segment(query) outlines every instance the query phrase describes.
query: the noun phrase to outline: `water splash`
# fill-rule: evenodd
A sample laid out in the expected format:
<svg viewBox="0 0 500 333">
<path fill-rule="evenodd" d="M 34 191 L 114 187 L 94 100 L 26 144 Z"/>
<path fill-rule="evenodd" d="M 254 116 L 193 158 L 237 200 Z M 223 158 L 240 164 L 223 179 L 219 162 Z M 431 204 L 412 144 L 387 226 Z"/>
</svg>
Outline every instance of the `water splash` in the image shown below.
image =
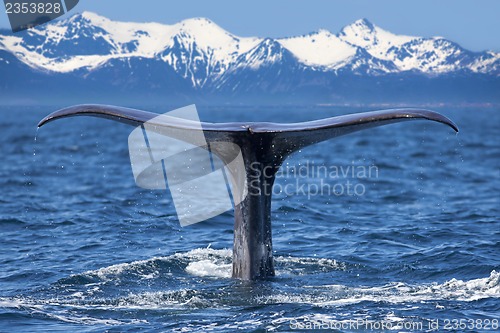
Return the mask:
<svg viewBox="0 0 500 333">
<path fill-rule="evenodd" d="M 33 152 L 33 156 L 36 156 L 36 149 L 37 139 L 38 135 L 39 127 L 37 127 L 36 130 L 34 138 Z"/>
<path fill-rule="evenodd" d="M 171 314 L 187 311 L 197 311 L 205 309 L 225 309 L 234 307 L 277 306 L 281 307 L 310 305 L 316 307 L 316 311 L 366 302 L 375 304 L 378 308 L 382 303 L 389 307 L 393 304 L 403 304 L 410 309 L 429 306 L 441 309 L 455 306 L 453 302 L 471 302 L 483 299 L 500 299 L 500 273 L 492 271 L 489 277 L 467 280 L 450 279 L 442 283 L 410 284 L 395 281 L 381 286 L 353 286 L 342 284 L 304 285 L 290 285 L 286 283 L 262 282 L 252 286 L 226 277 L 230 274 L 231 251 L 227 249 L 200 248 L 191 251 L 110 266 L 74 275 L 57 282 L 46 290 L 30 296 L 0 297 L 0 308 L 9 313 L 20 313 L 74 324 L 115 326 L 147 323 L 146 319 L 139 321 L 129 318 L 130 311 L 159 311 Z M 305 275 L 303 268 L 310 265 L 333 269 L 341 269 L 345 264 L 326 258 L 311 258 L 276 256 L 278 273 Z M 305 318 L 285 316 L 281 314 L 276 320 L 265 319 L 275 327 L 293 320 L 300 320 Z M 262 318 L 254 318 L 246 324 L 241 323 L 235 328 L 263 325 Z M 217 284 L 217 288 L 201 282 L 198 277 L 209 278 Z M 166 277 L 165 271 L 169 271 L 176 267 L 181 270 Z M 394 314 L 388 313 L 388 320 L 400 320 Z M 230 325 L 223 317 L 218 325 Z M 311 314 L 313 319 L 322 314 Z"/>
</svg>

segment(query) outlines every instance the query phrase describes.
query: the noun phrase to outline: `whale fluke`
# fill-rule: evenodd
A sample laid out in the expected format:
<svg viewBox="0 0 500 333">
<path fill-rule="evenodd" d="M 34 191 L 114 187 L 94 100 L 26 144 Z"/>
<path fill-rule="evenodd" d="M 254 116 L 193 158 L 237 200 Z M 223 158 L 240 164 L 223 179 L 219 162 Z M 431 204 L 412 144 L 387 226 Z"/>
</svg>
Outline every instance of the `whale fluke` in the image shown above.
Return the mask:
<svg viewBox="0 0 500 333">
<path fill-rule="evenodd" d="M 233 277 L 248 280 L 263 279 L 274 276 L 274 268 L 272 250 L 271 215 L 271 195 L 276 173 L 287 156 L 293 152 L 310 145 L 333 138 L 361 130 L 398 122 L 412 120 L 428 120 L 446 124 L 458 133 L 458 128 L 450 119 L 433 111 L 417 109 L 395 109 L 352 114 L 312 121 L 296 123 L 270 123 L 262 122 L 240 123 L 200 123 L 188 120 L 171 117 L 163 117 L 156 124 L 154 119 L 158 114 L 145 111 L 106 105 L 78 105 L 56 111 L 40 121 L 39 126 L 58 119 L 75 116 L 93 116 L 105 118 L 135 126 L 152 121 L 153 125 L 187 131 L 202 131 L 211 151 L 228 164 L 233 160 L 235 152 L 230 148 L 236 145 L 240 148 L 246 173 L 243 182 L 246 186 L 248 194 L 235 206 L 233 257 Z M 242 181 L 236 171 L 229 169 L 233 183 Z M 190 136 L 182 135 L 183 140 Z M 223 143 L 233 143 L 229 145 Z"/>
</svg>

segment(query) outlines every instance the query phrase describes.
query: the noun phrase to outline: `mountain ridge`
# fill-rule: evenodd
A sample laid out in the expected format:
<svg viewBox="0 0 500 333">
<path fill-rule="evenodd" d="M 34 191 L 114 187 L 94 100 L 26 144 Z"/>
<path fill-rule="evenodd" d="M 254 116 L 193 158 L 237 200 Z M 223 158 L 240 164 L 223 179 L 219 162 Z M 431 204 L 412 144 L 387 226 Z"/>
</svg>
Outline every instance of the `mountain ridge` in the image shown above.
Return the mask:
<svg viewBox="0 0 500 333">
<path fill-rule="evenodd" d="M 269 99 L 292 96 L 316 102 L 346 101 L 355 98 L 359 87 L 366 95 L 357 99 L 373 99 L 387 88 L 386 95 L 398 93 L 398 81 L 410 86 L 402 89 L 410 92 L 412 87 L 416 87 L 414 97 L 423 93 L 432 97 L 449 98 L 449 87 L 440 87 L 435 91 L 425 90 L 425 81 L 436 80 L 461 89 L 462 99 L 499 101 L 493 92 L 499 87 L 500 69 L 500 54 L 492 51 L 476 52 L 468 51 L 456 43 L 440 37 L 429 38 L 398 35 L 383 29 L 363 18 L 344 27 L 336 34 L 324 29 L 298 36 L 279 38 L 235 36 L 207 18 L 190 18 L 174 24 L 118 22 L 91 12 L 85 12 L 13 35 L 0 31 L 0 73 L 21 77 L 31 82 L 30 76 L 45 78 L 55 87 L 59 82 L 75 82 L 75 86 L 100 94 L 97 86 L 108 87 L 110 95 L 120 95 L 127 91 L 140 93 L 151 89 L 161 94 L 207 99 L 221 99 L 230 96 L 239 99 L 252 98 L 245 95 L 259 94 Z M 1 95 L 11 93 L 21 87 L 7 83 L 0 90 Z M 37 86 L 27 84 L 27 89 L 36 90 Z M 149 73 L 154 67 L 155 73 Z"/>
</svg>

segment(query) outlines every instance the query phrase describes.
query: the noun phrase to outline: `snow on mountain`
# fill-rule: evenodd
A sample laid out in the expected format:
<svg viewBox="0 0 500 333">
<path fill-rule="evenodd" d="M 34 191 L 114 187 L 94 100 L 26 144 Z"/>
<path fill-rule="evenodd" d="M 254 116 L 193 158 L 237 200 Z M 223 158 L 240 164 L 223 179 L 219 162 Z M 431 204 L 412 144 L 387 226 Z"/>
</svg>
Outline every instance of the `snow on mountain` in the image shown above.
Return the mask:
<svg viewBox="0 0 500 333">
<path fill-rule="evenodd" d="M 200 18 L 188 19 L 175 24 L 117 22 L 90 12 L 85 12 L 63 20 L 52 22 L 18 34 L 0 34 L 0 49 L 12 54 L 23 63 L 34 69 L 47 72 L 66 73 L 81 71 L 89 73 L 105 66 L 109 67 L 121 60 L 140 59 L 150 59 L 166 65 L 197 89 L 213 83 L 219 85 L 223 77 L 226 81 L 228 73 L 236 73 L 235 69 L 246 67 L 253 70 L 287 60 L 290 65 L 296 67 L 298 62 L 313 71 L 335 74 L 349 72 L 359 75 L 379 75 L 402 72 L 422 73 L 430 76 L 458 72 L 481 73 L 500 76 L 500 54 L 492 52 L 473 53 L 454 43 L 439 37 L 426 38 L 396 35 L 382 29 L 363 19 L 345 27 L 336 35 L 324 30 L 301 36 L 273 40 L 253 37 L 238 37 L 226 31 L 208 19 Z"/>
<path fill-rule="evenodd" d="M 172 66 L 185 78 L 191 80 L 194 86 L 202 86 L 210 75 L 219 75 L 241 54 L 249 50 L 260 42 L 260 38 L 240 38 L 227 32 L 208 19 L 200 18 L 188 19 L 172 25 L 149 23 L 116 22 L 90 12 L 85 12 L 73 16 L 68 19 L 52 23 L 29 30 L 24 35 L 0 36 L 0 41 L 6 49 L 17 55 L 21 61 L 34 68 L 63 73 L 70 72 L 80 69 L 93 70 L 114 59 L 137 57 L 148 58 L 158 58 Z"/>
<path fill-rule="evenodd" d="M 140 56 L 140 57 L 153 58 L 174 43 L 173 39 L 180 35 L 196 40 L 198 47 L 211 52 L 219 60 L 227 62 L 231 54 L 240 50 L 244 52 L 259 42 L 257 38 L 238 38 L 228 33 L 207 19 L 189 19 L 173 25 L 167 25 L 155 23 L 144 23 L 116 22 L 90 12 L 85 12 L 64 20 L 58 21 L 27 31 L 24 35 L 0 36 L 0 40 L 6 48 L 19 56 L 29 65 L 36 67 L 58 72 L 65 72 L 88 66 L 95 68 L 103 62 L 114 58 Z M 85 45 L 90 38 L 94 45 Z M 69 66 L 60 66 L 65 62 Z M 57 50 L 60 54 L 53 54 Z"/>
<path fill-rule="evenodd" d="M 204 18 L 195 18 L 191 19 L 188 19 L 172 26 L 175 31 L 175 36 L 183 35 L 184 37 L 188 36 L 191 38 L 191 42 L 196 42 L 198 47 L 204 50 L 211 50 L 212 54 L 218 59 L 226 63 L 234 59 L 234 55 L 246 52 L 259 43 L 262 40 L 258 38 L 241 38 L 233 35 L 221 28 L 213 22 Z M 169 36 L 170 41 L 171 43 L 173 36 Z"/>
<path fill-rule="evenodd" d="M 167 63 L 185 78 L 190 80 L 195 87 L 203 87 L 209 79 L 219 76 L 226 71 L 230 64 L 234 62 L 239 55 L 249 50 L 261 41 L 257 38 L 239 38 L 227 32 L 208 19 L 198 18 L 181 21 L 183 22 L 175 25 L 175 34 L 169 38 L 169 42 L 165 49 L 159 55 L 160 59 Z"/>
<path fill-rule="evenodd" d="M 73 29 L 82 30 L 82 34 L 86 30 L 96 27 L 100 28 L 103 33 L 102 37 L 115 49 L 115 53 L 121 54 L 134 53 L 140 54 L 145 57 L 152 57 L 158 52 L 165 48 L 171 35 L 175 33 L 175 27 L 157 23 L 117 22 L 91 12 L 85 12 L 76 15 L 66 20 L 55 23 L 59 26 L 73 26 Z M 99 34 L 90 36 L 97 39 L 102 36 Z M 73 35 L 78 35 L 77 31 L 73 31 Z"/>
<path fill-rule="evenodd" d="M 374 25 L 366 19 L 361 19 L 343 28 L 337 36 L 344 42 L 364 49 L 374 57 L 393 62 L 398 71 L 415 71 L 435 75 L 456 71 L 467 70 L 477 73 L 486 73 L 490 71 L 498 72 L 500 55 L 492 52 L 475 53 L 465 50 L 458 45 L 441 37 L 424 38 L 392 34 Z"/>
<path fill-rule="evenodd" d="M 500 53 L 496 53 L 489 51 L 483 52 L 481 56 L 475 58 L 471 63 L 469 67 L 473 72 L 478 73 L 486 74 L 491 73 L 497 73 L 498 76 L 500 72 Z"/>
<path fill-rule="evenodd" d="M 417 38 L 409 42 L 396 47 L 390 48 L 387 52 L 387 57 L 392 60 L 401 71 L 413 70 L 417 69 L 422 72 L 434 75 L 456 71 L 465 70 L 469 70 L 476 73 L 486 73 L 490 71 L 498 72 L 500 68 L 500 54 L 494 54 L 491 52 L 476 53 L 465 50 L 458 45 L 443 38 L 436 37 L 434 38 Z"/>
<path fill-rule="evenodd" d="M 375 57 L 372 56 L 369 52 L 362 48 L 358 48 L 355 55 L 350 58 L 344 63 L 339 64 L 335 70 L 337 72 L 349 72 L 358 75 L 362 75 L 366 74 L 371 75 L 378 75 L 398 72 L 398 68 L 396 66 L 393 62 Z"/>
<path fill-rule="evenodd" d="M 55 22 L 34 28 L 20 34 L 5 36 L 0 36 L 0 43 L 4 44 L 6 49 L 17 55 L 19 59 L 31 67 L 44 70 L 63 73 L 85 68 L 89 70 L 95 69 L 110 60 L 126 56 L 131 57 L 135 56 L 152 57 L 168 43 L 169 27 L 164 25 L 153 23 L 140 24 L 136 23 L 115 22 L 101 16 L 87 12 L 73 16 L 68 19 Z"/>
<path fill-rule="evenodd" d="M 266 38 L 252 49 L 240 55 L 222 75 L 213 81 L 213 90 L 233 93 L 238 92 L 246 94 L 256 93 L 260 94 L 265 93 L 270 93 L 287 92 L 294 87 L 298 86 L 304 74 L 309 68 L 301 63 L 296 56 L 279 42 L 270 38 Z"/>
<path fill-rule="evenodd" d="M 309 35 L 280 39 L 278 40 L 282 45 L 296 55 L 300 61 L 306 65 L 335 68 L 335 66 L 344 62 L 356 54 L 357 48 L 346 43 L 328 31 L 323 29 Z"/>
<path fill-rule="evenodd" d="M 386 60 L 392 60 L 387 55 L 387 50 L 395 46 L 396 47 L 409 42 L 415 39 L 415 37 L 400 35 L 396 35 L 382 29 L 374 25 L 366 19 L 356 20 L 353 24 L 344 27 L 338 35 L 339 39 L 351 45 L 366 49 L 372 56 Z"/>
<path fill-rule="evenodd" d="M 246 67 L 256 70 L 264 66 L 269 66 L 277 63 L 281 63 L 284 59 L 287 51 L 283 47 L 280 43 L 271 39 L 267 38 L 255 47 L 247 52 L 238 57 L 234 66 L 235 68 Z"/>
</svg>

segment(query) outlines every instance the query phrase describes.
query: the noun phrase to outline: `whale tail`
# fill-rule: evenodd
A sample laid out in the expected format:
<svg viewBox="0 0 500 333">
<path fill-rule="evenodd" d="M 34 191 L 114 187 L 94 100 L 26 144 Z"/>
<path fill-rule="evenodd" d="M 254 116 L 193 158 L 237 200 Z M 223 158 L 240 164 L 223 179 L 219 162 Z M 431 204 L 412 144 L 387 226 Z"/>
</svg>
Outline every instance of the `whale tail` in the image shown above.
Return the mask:
<svg viewBox="0 0 500 333">
<path fill-rule="evenodd" d="M 458 133 L 458 128 L 450 119 L 436 112 L 418 109 L 395 109 L 352 114 L 312 121 L 296 123 L 200 123 L 173 117 L 161 117 L 157 114 L 144 111 L 120 107 L 103 105 L 78 105 L 56 111 L 40 121 L 39 126 L 58 119 L 75 116 L 93 116 L 105 118 L 135 126 L 140 126 L 147 122 L 152 124 L 154 128 L 169 128 L 168 135 L 180 140 L 189 141 L 203 133 L 208 149 L 220 158 L 228 168 L 233 186 L 242 188 L 245 195 L 235 199 L 233 258 L 233 277 L 248 280 L 263 279 L 274 275 L 272 248 L 271 215 L 271 195 L 276 173 L 288 155 L 307 146 L 357 131 L 398 122 L 413 120 L 428 120 L 446 124 Z M 242 159 L 240 165 L 234 166 L 235 155 L 240 155 Z"/>
</svg>

